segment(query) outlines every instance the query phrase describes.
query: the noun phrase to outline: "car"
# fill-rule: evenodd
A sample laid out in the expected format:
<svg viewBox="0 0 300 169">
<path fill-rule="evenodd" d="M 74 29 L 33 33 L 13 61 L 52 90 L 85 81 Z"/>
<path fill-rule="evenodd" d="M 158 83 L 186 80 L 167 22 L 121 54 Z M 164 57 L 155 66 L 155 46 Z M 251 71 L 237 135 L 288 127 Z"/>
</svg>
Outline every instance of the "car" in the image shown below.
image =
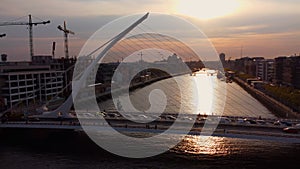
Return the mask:
<svg viewBox="0 0 300 169">
<path fill-rule="evenodd" d="M 186 121 L 194 121 L 193 118 L 186 116 L 184 117 L 182 117 L 181 120 Z"/>
<path fill-rule="evenodd" d="M 273 124 L 277 126 L 288 126 L 288 127 L 292 126 L 292 124 L 288 122 L 277 120 L 279 121 L 274 122 Z"/>
<path fill-rule="evenodd" d="M 141 115 L 143 114 L 137 116 L 141 119 L 148 119 L 149 117 L 145 115 Z"/>
<path fill-rule="evenodd" d="M 103 112 L 96 112 L 96 115 L 102 117 L 106 117 L 107 115 L 107 113 Z"/>
<path fill-rule="evenodd" d="M 244 124 L 245 123 L 244 119 L 238 118 L 236 121 L 237 124 Z"/>
<path fill-rule="evenodd" d="M 150 115 L 150 119 L 151 118 L 154 120 L 161 120 L 162 118 L 160 116 L 156 115 Z"/>
<path fill-rule="evenodd" d="M 295 126 L 293 127 L 298 128 L 300 129 L 300 122 L 299 124 L 295 124 Z"/>
<path fill-rule="evenodd" d="M 108 113 L 107 116 L 111 118 L 115 118 L 121 116 L 115 113 Z"/>
<path fill-rule="evenodd" d="M 29 121 L 35 122 L 39 122 L 41 120 L 37 117 L 32 117 L 34 118 L 28 118 Z"/>
<path fill-rule="evenodd" d="M 231 120 L 229 118 L 225 117 L 210 117 L 206 119 L 206 122 L 209 124 L 227 124 L 231 123 Z"/>
<path fill-rule="evenodd" d="M 264 120 L 256 120 L 257 123 L 261 125 L 266 125 L 268 123 Z"/>
<path fill-rule="evenodd" d="M 299 130 L 299 128 L 291 127 L 287 127 L 283 129 L 283 132 L 287 133 L 298 134 Z"/>
<path fill-rule="evenodd" d="M 277 121 L 273 123 L 275 126 L 279 126 L 283 124 L 279 122 L 281 121 Z"/>
<path fill-rule="evenodd" d="M 245 122 L 249 124 L 256 124 L 258 123 L 254 120 L 250 119 L 244 119 Z"/>
<path fill-rule="evenodd" d="M 176 120 L 176 117 L 175 117 L 171 115 L 167 115 L 166 118 L 170 120 Z"/>
<path fill-rule="evenodd" d="M 227 124 L 231 123 L 231 120 L 229 118 L 225 117 L 221 117 L 218 119 L 220 119 L 219 123 L 223 124 Z"/>
<path fill-rule="evenodd" d="M 292 125 L 292 123 L 284 121 L 281 121 L 283 124 L 289 127 L 293 126 Z"/>
</svg>

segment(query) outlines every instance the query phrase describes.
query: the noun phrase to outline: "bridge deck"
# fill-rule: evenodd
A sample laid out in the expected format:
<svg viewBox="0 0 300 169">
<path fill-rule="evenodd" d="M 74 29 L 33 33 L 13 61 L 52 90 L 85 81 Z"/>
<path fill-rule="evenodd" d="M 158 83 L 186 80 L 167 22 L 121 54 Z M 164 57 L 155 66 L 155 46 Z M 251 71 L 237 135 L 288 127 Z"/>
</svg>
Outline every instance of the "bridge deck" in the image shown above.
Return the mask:
<svg viewBox="0 0 300 169">
<path fill-rule="evenodd" d="M 213 136 L 226 137 L 238 138 L 255 139 L 259 139 L 279 141 L 300 143 L 300 134 L 293 134 L 285 133 L 281 130 L 285 127 L 281 126 L 273 126 L 254 124 L 244 124 L 231 123 L 227 124 L 219 124 L 216 130 L 213 131 Z M 83 125 L 86 127 L 96 127 L 97 130 L 101 131 L 101 130 L 105 131 L 108 127 L 112 127 L 118 131 L 129 132 L 139 132 L 160 133 L 168 129 L 173 122 L 172 120 L 167 120 L 155 122 L 148 124 L 137 123 L 133 123 L 128 120 L 112 119 L 106 120 L 111 124 L 109 126 L 101 120 L 96 122 L 95 119 L 91 119 L 85 121 Z M 0 130 L 11 129 L 15 129 L 32 130 L 36 129 L 51 130 L 64 130 L 83 131 L 82 127 L 78 121 L 53 121 L 25 122 L 10 121 L 5 123 L 0 124 Z M 204 122 L 197 122 L 194 126 L 190 133 L 191 134 L 200 135 L 198 134 L 206 135 L 207 133 L 203 132 L 201 133 Z M 180 126 L 173 130 L 174 134 L 184 134 L 183 130 Z M 183 121 L 182 126 L 184 127 L 185 123 Z M 208 128 L 209 128 L 209 124 L 206 124 Z M 207 131 L 207 128 L 204 130 Z"/>
</svg>

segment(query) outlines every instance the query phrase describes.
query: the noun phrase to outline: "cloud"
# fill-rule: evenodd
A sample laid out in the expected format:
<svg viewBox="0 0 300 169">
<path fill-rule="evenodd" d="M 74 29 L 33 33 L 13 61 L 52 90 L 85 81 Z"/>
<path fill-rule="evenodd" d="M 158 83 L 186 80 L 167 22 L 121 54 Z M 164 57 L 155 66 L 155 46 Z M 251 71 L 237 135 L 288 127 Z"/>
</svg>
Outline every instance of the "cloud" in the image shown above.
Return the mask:
<svg viewBox="0 0 300 169">
<path fill-rule="evenodd" d="M 81 16 L 114 15 L 125 15 L 135 13 L 145 12 L 149 11 L 156 12 L 168 12 L 171 7 L 172 9 L 172 0 L 87 0 L 53 0 L 49 1 L 31 0 L 26 0 L 26 2 L 19 0 L 2 0 L 0 8 L 0 15 L 3 16 L 16 16 L 16 17 L 31 13 L 32 14 L 42 16 L 63 16 L 68 17 L 77 16 Z"/>
<path fill-rule="evenodd" d="M 298 31 L 300 27 L 300 23 L 297 18 L 299 18 L 300 14 L 282 14 L 275 17 L 272 15 L 261 16 L 258 14 L 249 16 L 238 16 L 226 17 L 213 20 L 204 22 L 194 20 L 190 20 L 206 32 L 211 36 L 216 33 L 216 36 L 227 36 L 227 34 L 246 34 L 250 33 L 259 34 L 278 33 Z"/>
<path fill-rule="evenodd" d="M 299 8 L 300 4 L 299 0 L 240 0 L 241 7 L 237 12 L 230 15 L 220 17 L 209 20 L 202 20 L 183 16 L 202 30 L 213 42 L 219 49 L 233 55 L 238 55 L 240 46 L 244 43 L 247 48 L 246 52 L 250 55 L 255 55 L 260 52 L 263 55 L 274 56 L 278 53 L 284 53 L 289 54 L 294 52 L 298 52 L 300 35 L 300 22 L 298 21 L 300 17 L 300 12 Z M 57 26 L 62 24 L 66 19 L 68 28 L 75 32 L 75 36 L 70 37 L 70 51 L 72 55 L 76 55 L 86 40 L 97 30 L 102 26 L 111 21 L 122 16 L 129 14 L 149 11 L 153 12 L 172 13 L 174 2 L 179 0 L 54 0 L 50 1 L 28 0 L 26 2 L 19 0 L 2 0 L 0 8 L 0 21 L 6 21 L 30 14 L 46 20 L 51 19 L 51 24 L 45 26 L 41 25 L 34 28 L 34 35 L 35 51 L 42 53 L 42 49 L 47 51 L 52 41 L 57 41 L 58 48 L 57 55 L 63 55 L 63 39 L 62 32 L 57 30 Z M 22 58 L 24 55 L 28 55 L 28 31 L 25 26 L 15 26 L 11 27 L 0 27 L 0 33 L 6 33 L 8 36 L 0 40 L 0 51 Z M 180 33 L 187 30 L 174 26 L 174 32 Z M 161 21 L 162 26 L 165 23 Z"/>
</svg>

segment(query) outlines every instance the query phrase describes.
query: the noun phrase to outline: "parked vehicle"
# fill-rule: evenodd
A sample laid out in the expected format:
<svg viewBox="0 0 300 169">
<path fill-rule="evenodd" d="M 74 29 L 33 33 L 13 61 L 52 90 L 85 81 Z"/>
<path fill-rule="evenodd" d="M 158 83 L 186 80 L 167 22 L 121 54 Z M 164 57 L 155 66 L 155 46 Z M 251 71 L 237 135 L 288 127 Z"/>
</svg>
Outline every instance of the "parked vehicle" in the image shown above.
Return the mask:
<svg viewBox="0 0 300 169">
<path fill-rule="evenodd" d="M 264 120 L 256 120 L 257 123 L 261 125 L 266 125 L 266 121 Z"/>
<path fill-rule="evenodd" d="M 250 119 L 244 119 L 245 122 L 249 124 L 256 124 L 258 123 L 254 120 Z"/>
<path fill-rule="evenodd" d="M 175 117 L 171 115 L 167 115 L 166 118 L 170 120 L 176 120 L 176 117 Z"/>
<path fill-rule="evenodd" d="M 299 130 L 299 128 L 291 127 L 286 127 L 288 128 L 284 128 L 283 131 L 283 132 L 287 133 L 298 134 Z"/>
<path fill-rule="evenodd" d="M 108 113 L 107 116 L 111 118 L 121 117 L 120 116 L 120 115 L 116 113 Z"/>
<path fill-rule="evenodd" d="M 221 117 L 219 123 L 222 124 L 227 124 L 231 123 L 231 120 L 229 118 L 225 117 Z"/>
<path fill-rule="evenodd" d="M 192 121 L 190 122 L 194 121 L 193 118 L 186 116 L 184 117 L 182 117 L 181 120 L 186 121 Z"/>
<path fill-rule="evenodd" d="M 288 127 L 292 126 L 292 124 L 288 122 L 284 121 L 277 120 L 279 121 L 274 122 L 274 125 L 279 126 L 290 126 Z"/>
<path fill-rule="evenodd" d="M 236 121 L 237 124 L 244 124 L 245 123 L 244 119 L 238 118 Z"/>
<path fill-rule="evenodd" d="M 293 127 L 298 128 L 300 129 L 300 123 L 298 124 L 297 124 Z"/>
<path fill-rule="evenodd" d="M 149 117 L 145 115 L 139 115 L 137 116 L 141 119 L 148 119 Z"/>
<path fill-rule="evenodd" d="M 96 115 L 99 116 L 106 117 L 107 115 L 107 113 L 102 111 L 101 112 L 97 112 Z"/>
</svg>

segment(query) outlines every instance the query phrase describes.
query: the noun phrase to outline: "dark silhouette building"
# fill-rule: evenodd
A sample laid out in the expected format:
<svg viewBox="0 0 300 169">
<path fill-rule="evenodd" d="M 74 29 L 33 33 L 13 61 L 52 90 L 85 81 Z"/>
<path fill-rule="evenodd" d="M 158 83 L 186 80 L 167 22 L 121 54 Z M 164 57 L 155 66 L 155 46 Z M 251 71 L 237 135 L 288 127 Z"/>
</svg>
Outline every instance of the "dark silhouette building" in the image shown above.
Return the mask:
<svg viewBox="0 0 300 169">
<path fill-rule="evenodd" d="M 289 86 L 294 87 L 300 89 L 300 56 L 293 56 L 289 57 L 281 57 L 275 58 L 275 64 L 274 62 L 275 72 L 275 76 L 274 76 L 276 84 L 281 85 Z"/>
<path fill-rule="evenodd" d="M 225 58 L 226 60 L 226 55 L 224 53 L 220 53 L 219 57 L 221 62 L 223 65 L 223 67 L 226 67 L 226 62 Z"/>
</svg>

